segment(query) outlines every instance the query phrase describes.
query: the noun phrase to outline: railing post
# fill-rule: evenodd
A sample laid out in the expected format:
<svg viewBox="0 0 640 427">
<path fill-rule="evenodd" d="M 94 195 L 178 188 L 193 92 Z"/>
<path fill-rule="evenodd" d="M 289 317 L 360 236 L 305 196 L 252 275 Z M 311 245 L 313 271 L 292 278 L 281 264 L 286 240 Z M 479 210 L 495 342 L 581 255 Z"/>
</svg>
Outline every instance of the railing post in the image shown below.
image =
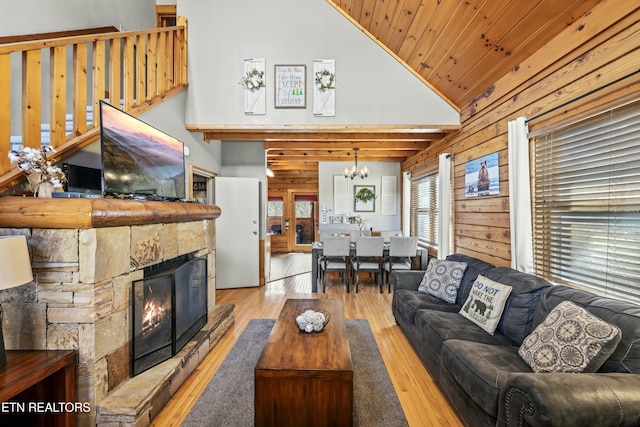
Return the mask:
<svg viewBox="0 0 640 427">
<path fill-rule="evenodd" d="M 109 58 L 109 87 L 110 103 L 120 109 L 120 100 L 122 96 L 121 91 L 122 82 L 121 71 L 122 56 L 121 45 L 121 38 L 115 38 L 110 41 Z M 94 121 L 94 123 L 99 124 L 99 119 Z"/>
<path fill-rule="evenodd" d="M 86 43 L 74 44 L 74 54 L 73 58 L 74 68 L 74 73 L 73 77 L 74 83 L 73 114 L 73 131 L 74 135 L 79 135 L 87 131 L 86 120 L 87 92 L 87 47 Z"/>
<path fill-rule="evenodd" d="M 10 149 L 11 123 L 10 104 L 11 71 L 10 66 L 10 53 L 0 54 L 0 155 L 0 174 L 6 173 L 10 168 L 10 163 L 7 154 Z"/>
<path fill-rule="evenodd" d="M 67 96 L 66 92 L 67 70 L 66 46 L 59 46 L 50 48 L 50 86 L 51 90 L 50 103 L 50 145 L 54 147 L 60 146 L 66 142 L 66 104 Z"/>
<path fill-rule="evenodd" d="M 106 44 L 104 40 L 99 40 L 93 43 L 93 102 L 92 127 L 97 127 L 99 122 L 99 101 L 105 98 L 105 85 L 106 81 L 105 72 Z M 85 109 L 85 124 L 87 121 L 87 114 Z"/>
<path fill-rule="evenodd" d="M 41 49 L 23 51 L 22 58 L 22 143 L 25 147 L 41 148 L 41 85 Z"/>
</svg>

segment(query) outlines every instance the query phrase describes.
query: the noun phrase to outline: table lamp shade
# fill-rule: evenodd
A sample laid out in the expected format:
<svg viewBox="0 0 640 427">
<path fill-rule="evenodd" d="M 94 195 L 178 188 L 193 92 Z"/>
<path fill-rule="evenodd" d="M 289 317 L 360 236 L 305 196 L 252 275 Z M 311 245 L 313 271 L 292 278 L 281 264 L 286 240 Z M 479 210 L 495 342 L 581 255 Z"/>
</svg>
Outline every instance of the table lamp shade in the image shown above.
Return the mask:
<svg viewBox="0 0 640 427">
<path fill-rule="evenodd" d="M 0 259 L 3 265 L 2 274 L 0 274 L 0 289 L 6 289 L 22 285 L 31 282 L 33 278 L 26 237 L 24 236 L 0 236 Z"/>
</svg>

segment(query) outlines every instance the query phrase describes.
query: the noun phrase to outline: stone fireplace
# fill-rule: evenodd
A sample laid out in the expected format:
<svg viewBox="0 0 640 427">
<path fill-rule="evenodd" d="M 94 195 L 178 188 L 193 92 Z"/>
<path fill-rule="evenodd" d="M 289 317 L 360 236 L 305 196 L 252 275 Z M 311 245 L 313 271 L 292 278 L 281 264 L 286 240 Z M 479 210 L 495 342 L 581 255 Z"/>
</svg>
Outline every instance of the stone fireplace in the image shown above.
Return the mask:
<svg viewBox="0 0 640 427">
<path fill-rule="evenodd" d="M 6 349 L 37 350 L 73 349 L 78 351 L 77 400 L 91 404 L 91 412 L 78 414 L 78 425 L 148 425 L 153 417 L 233 323 L 233 308 L 215 306 L 215 219 L 221 212 L 216 206 L 187 203 L 101 199 L 45 199 L 14 197 L 0 198 L 0 235 L 26 235 L 29 242 L 35 281 L 27 285 L 0 293 L 0 300 L 4 313 L 3 321 Z M 132 379 L 132 330 L 134 283 L 144 279 L 145 269 L 182 257 L 186 259 L 201 259 L 206 265 L 206 301 L 201 295 L 188 297 L 203 305 L 210 319 L 196 325 L 200 330 L 178 354 Z M 127 392 L 127 384 L 134 380 L 133 393 Z M 124 393 L 125 399 L 117 398 Z"/>
</svg>

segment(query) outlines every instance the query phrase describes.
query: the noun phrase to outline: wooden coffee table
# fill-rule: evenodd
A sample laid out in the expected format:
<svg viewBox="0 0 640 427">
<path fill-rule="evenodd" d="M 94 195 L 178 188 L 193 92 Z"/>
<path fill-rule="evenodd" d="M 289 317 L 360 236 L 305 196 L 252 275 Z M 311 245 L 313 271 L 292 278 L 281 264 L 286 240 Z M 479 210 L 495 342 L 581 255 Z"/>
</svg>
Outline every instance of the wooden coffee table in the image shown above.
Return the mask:
<svg viewBox="0 0 640 427">
<path fill-rule="evenodd" d="M 342 301 L 323 299 L 287 299 L 255 368 L 255 426 L 351 426 L 353 421 L 353 372 L 351 356 L 347 334 Z M 321 332 L 308 334 L 299 330 L 293 319 L 294 314 L 305 309 L 322 309 L 330 312 L 330 321 Z"/>
</svg>

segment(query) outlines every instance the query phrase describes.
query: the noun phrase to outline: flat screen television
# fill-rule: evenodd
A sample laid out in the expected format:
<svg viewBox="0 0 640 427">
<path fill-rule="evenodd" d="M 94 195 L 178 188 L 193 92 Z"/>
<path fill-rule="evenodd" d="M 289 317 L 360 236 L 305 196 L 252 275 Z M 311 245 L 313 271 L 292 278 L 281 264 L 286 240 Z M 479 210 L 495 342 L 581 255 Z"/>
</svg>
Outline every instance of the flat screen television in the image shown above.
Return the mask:
<svg viewBox="0 0 640 427">
<path fill-rule="evenodd" d="M 102 183 L 104 195 L 125 195 L 156 196 L 169 199 L 185 199 L 185 177 L 184 144 L 171 136 L 118 109 L 101 100 L 100 105 L 101 131 Z"/>
</svg>

